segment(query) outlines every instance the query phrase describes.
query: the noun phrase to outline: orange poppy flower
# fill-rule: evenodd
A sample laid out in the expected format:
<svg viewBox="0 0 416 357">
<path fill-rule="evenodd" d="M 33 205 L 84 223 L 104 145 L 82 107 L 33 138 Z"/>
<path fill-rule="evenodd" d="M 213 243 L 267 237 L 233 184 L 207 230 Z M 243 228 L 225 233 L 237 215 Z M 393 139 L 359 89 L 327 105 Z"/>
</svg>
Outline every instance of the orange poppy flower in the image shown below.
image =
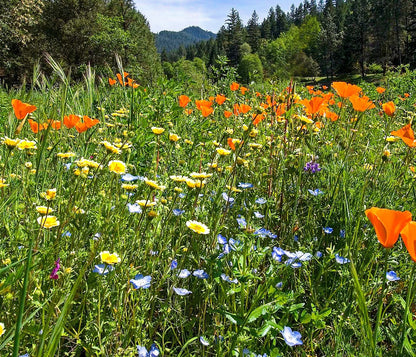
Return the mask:
<svg viewBox="0 0 416 357">
<path fill-rule="evenodd" d="M 366 96 L 360 97 L 357 95 L 353 95 L 349 97 L 349 99 L 353 106 L 354 110 L 361 112 L 363 112 L 367 110 L 375 108 L 375 106 L 373 102 L 368 99 L 370 98 Z"/>
<path fill-rule="evenodd" d="M 354 95 L 358 95 L 358 93 L 360 93 L 362 89 L 358 86 L 346 83 L 347 82 L 334 82 L 333 81 L 332 86 L 340 97 L 344 98 L 348 98 Z"/>
<path fill-rule="evenodd" d="M 70 129 L 74 127 L 81 119 L 79 116 L 72 114 L 68 116 L 64 116 L 63 123 L 68 129 Z"/>
<path fill-rule="evenodd" d="M 126 72 L 123 72 L 123 76 L 126 77 L 130 74 Z"/>
<path fill-rule="evenodd" d="M 202 110 L 202 107 L 210 107 L 212 106 L 212 102 L 205 100 L 196 100 L 195 103 L 198 110 Z"/>
<path fill-rule="evenodd" d="M 248 88 L 241 86 L 240 91 L 243 96 L 248 90 Z"/>
<path fill-rule="evenodd" d="M 35 111 L 37 108 L 36 106 L 28 104 L 29 103 L 24 103 L 17 99 L 12 99 L 11 103 L 13 107 L 14 113 L 17 119 L 21 120 L 25 118 L 26 116 L 27 115 Z"/>
<path fill-rule="evenodd" d="M 190 115 L 193 111 L 192 109 L 186 109 L 184 110 L 186 115 Z"/>
<path fill-rule="evenodd" d="M 99 123 L 99 120 L 97 119 L 92 119 L 87 116 L 84 115 L 83 118 L 83 120 L 85 124 L 87 127 L 87 129 L 92 127 Z"/>
<path fill-rule="evenodd" d="M 408 124 L 402 128 L 396 131 L 391 131 L 391 135 L 399 137 L 410 147 L 416 147 L 416 141 L 414 135 L 414 133 L 411 127 L 410 123 Z"/>
<path fill-rule="evenodd" d="M 327 110 L 324 115 L 332 121 L 334 121 L 338 120 L 339 116 L 334 112 Z"/>
<path fill-rule="evenodd" d="M 309 99 L 304 99 L 300 101 L 301 104 L 305 106 L 305 110 L 308 114 L 313 115 L 319 112 L 319 111 L 321 107 L 324 103 L 325 99 L 321 97 L 313 97 L 312 99 L 308 100 Z"/>
<path fill-rule="evenodd" d="M 408 93 L 404 93 L 404 97 L 407 98 L 411 95 Z"/>
<path fill-rule="evenodd" d="M 133 79 L 130 78 L 127 78 L 127 86 L 129 86 L 133 88 L 136 88 L 140 85 L 136 83 L 135 82 Z"/>
<path fill-rule="evenodd" d="M 324 85 L 322 87 L 323 90 L 327 90 L 328 88 L 328 86 Z"/>
<path fill-rule="evenodd" d="M 285 104 L 281 104 L 277 106 L 276 111 L 276 115 L 278 116 L 282 116 L 286 111 L 286 106 Z"/>
<path fill-rule="evenodd" d="M 78 121 L 75 125 L 76 130 L 80 133 L 85 132 L 88 128 L 86 123 L 81 121 Z"/>
<path fill-rule="evenodd" d="M 179 98 L 179 106 L 185 108 L 190 101 L 190 98 L 188 96 L 184 95 L 180 95 Z"/>
<path fill-rule="evenodd" d="M 416 222 L 412 221 L 406 225 L 400 233 L 402 238 L 409 253 L 413 261 L 416 262 Z"/>
<path fill-rule="evenodd" d="M 120 75 L 122 74 L 117 73 L 116 76 L 120 84 L 120 85 L 124 86 L 125 84 L 125 83 L 122 76 Z"/>
<path fill-rule="evenodd" d="M 257 92 L 255 93 L 256 97 L 260 97 L 263 95 L 259 92 Z"/>
<path fill-rule="evenodd" d="M 233 113 L 229 111 L 224 111 L 224 116 L 227 118 L 229 118 Z"/>
<path fill-rule="evenodd" d="M 234 115 L 239 115 L 240 113 L 240 105 L 236 103 L 235 105 L 234 103 L 233 110 Z"/>
<path fill-rule="evenodd" d="M 386 248 L 392 248 L 398 239 L 400 233 L 407 224 L 411 221 L 412 217 L 411 212 L 407 211 L 402 212 L 383 208 L 372 207 L 372 208 L 366 210 L 365 213 L 368 218 L 371 222 L 375 230 L 378 239 L 381 244 Z"/>
<path fill-rule="evenodd" d="M 227 142 L 230 148 L 234 151 L 236 150 L 234 149 L 236 149 L 232 138 L 228 138 L 227 141 Z"/>
<path fill-rule="evenodd" d="M 252 115 L 253 119 L 253 125 L 257 126 L 263 119 L 264 121 L 265 115 L 264 113 L 261 114 L 254 114 Z"/>
<path fill-rule="evenodd" d="M 202 106 L 201 108 L 201 112 L 204 117 L 206 117 L 210 115 L 213 111 L 214 109 L 210 106 Z"/>
<path fill-rule="evenodd" d="M 241 104 L 240 107 L 240 112 L 244 114 L 251 110 L 252 109 L 251 106 L 250 106 L 246 104 Z"/>
<path fill-rule="evenodd" d="M 50 119 L 49 118 L 48 123 L 53 129 L 58 130 L 61 128 L 61 123 L 62 125 L 61 121 L 59 121 Z"/>
<path fill-rule="evenodd" d="M 40 124 L 39 124 L 35 121 L 31 119 L 28 119 L 29 124 L 31 129 L 33 133 L 37 134 L 40 131 L 46 129 L 47 125 L 46 123 L 46 128 L 44 125 Z"/>
<path fill-rule="evenodd" d="M 230 89 L 231 91 L 235 91 L 239 89 L 240 85 L 238 83 L 234 82 L 232 84 L 231 82 Z"/>
<path fill-rule="evenodd" d="M 227 98 L 223 95 L 217 94 L 217 95 L 215 99 L 215 100 L 218 105 L 221 105 L 225 102 Z"/>
<path fill-rule="evenodd" d="M 383 110 L 385 114 L 391 117 L 394 115 L 396 109 L 395 105 L 391 100 L 390 102 L 384 103 L 382 105 Z"/>
<path fill-rule="evenodd" d="M 376 90 L 379 94 L 381 94 L 385 92 L 387 90 L 385 88 L 381 87 L 377 87 Z"/>
<path fill-rule="evenodd" d="M 113 86 L 116 82 L 116 80 L 112 78 L 108 78 L 109 84 L 111 86 Z"/>
<path fill-rule="evenodd" d="M 276 101 L 269 95 L 267 95 L 266 98 L 267 103 L 269 106 L 273 106 L 276 105 Z"/>
</svg>

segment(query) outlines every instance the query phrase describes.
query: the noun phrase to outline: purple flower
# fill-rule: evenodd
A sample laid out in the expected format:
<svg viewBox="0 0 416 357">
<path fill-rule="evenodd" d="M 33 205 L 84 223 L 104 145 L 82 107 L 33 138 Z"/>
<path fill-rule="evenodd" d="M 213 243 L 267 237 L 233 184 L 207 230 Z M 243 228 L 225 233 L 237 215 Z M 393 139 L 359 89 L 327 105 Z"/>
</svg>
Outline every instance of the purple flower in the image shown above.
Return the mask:
<svg viewBox="0 0 416 357">
<path fill-rule="evenodd" d="M 321 171 L 321 169 L 318 163 L 313 160 L 312 160 L 308 162 L 307 162 L 304 168 L 304 171 L 314 173 Z"/>
<path fill-rule="evenodd" d="M 303 343 L 301 339 L 302 338 L 301 334 L 297 331 L 291 331 L 293 330 L 289 327 L 285 326 L 283 331 L 280 331 L 287 345 L 291 346 L 292 347 L 298 345 L 302 345 Z"/>
<path fill-rule="evenodd" d="M 59 257 L 57 261 L 55 261 L 55 266 L 50 275 L 50 279 L 57 280 L 59 277 L 57 273 L 60 268 L 60 259 Z"/>
</svg>

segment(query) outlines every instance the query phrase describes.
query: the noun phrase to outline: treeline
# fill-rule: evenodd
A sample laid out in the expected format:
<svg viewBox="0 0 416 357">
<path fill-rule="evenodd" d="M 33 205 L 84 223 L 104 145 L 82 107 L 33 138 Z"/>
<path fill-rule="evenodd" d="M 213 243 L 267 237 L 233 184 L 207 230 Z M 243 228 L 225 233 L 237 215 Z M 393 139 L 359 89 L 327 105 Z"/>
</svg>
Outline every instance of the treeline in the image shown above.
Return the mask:
<svg viewBox="0 0 416 357">
<path fill-rule="evenodd" d="M 237 10 L 232 9 L 227 19 L 214 40 L 199 43 L 167 54 L 163 54 L 162 61 L 172 63 L 174 68 L 177 61 L 192 60 L 196 57 L 202 59 L 207 67 L 214 64 L 219 55 L 228 57 L 231 65 L 236 67 L 243 81 L 247 83 L 257 78 L 278 78 L 292 76 L 323 76 L 332 77 L 340 74 L 359 73 L 363 76 L 369 73 L 384 72 L 391 67 L 409 63 L 413 69 L 416 65 L 416 0 L 305 0 L 296 8 L 293 4 L 289 13 L 283 12 L 279 6 L 270 9 L 267 17 L 261 23 L 255 10 L 245 27 Z M 169 73 L 169 65 L 164 63 L 165 72 Z"/>
<path fill-rule="evenodd" d="M 102 73 L 108 72 L 112 69 L 116 69 L 115 54 L 120 56 L 123 64 L 136 79 L 142 82 L 150 82 L 162 74 L 160 59 L 155 47 L 154 37 L 144 16 L 135 9 L 133 0 L 0 0 L 0 79 L 9 84 L 21 82 L 25 77 L 29 81 L 36 63 L 47 52 L 67 70 L 71 69 L 72 78 L 81 77 L 85 70 L 86 65 L 90 64 Z M 49 70 L 45 65 L 44 70 Z"/>
</svg>

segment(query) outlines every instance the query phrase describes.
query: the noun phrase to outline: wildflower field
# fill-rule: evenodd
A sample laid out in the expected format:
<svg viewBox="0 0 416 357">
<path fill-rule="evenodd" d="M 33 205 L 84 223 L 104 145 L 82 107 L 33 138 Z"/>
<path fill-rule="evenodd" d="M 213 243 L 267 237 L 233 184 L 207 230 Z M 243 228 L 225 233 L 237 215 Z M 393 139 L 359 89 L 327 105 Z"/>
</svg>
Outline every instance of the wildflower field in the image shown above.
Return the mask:
<svg viewBox="0 0 416 357">
<path fill-rule="evenodd" d="M 0 261 L 0 356 L 411 356 L 416 342 L 415 297 L 416 226 L 411 217 L 416 214 L 415 169 L 415 139 L 411 124 L 415 116 L 416 73 L 392 74 L 376 84 L 362 82 L 354 85 L 339 81 L 322 85 L 304 87 L 291 82 L 244 87 L 229 75 L 195 93 L 187 90 L 187 84 L 163 80 L 144 88 L 122 69 L 107 79 L 88 70 L 82 83 L 73 83 L 55 62 L 53 76 L 35 75 L 32 86 L 0 93 L 1 170 Z"/>
</svg>

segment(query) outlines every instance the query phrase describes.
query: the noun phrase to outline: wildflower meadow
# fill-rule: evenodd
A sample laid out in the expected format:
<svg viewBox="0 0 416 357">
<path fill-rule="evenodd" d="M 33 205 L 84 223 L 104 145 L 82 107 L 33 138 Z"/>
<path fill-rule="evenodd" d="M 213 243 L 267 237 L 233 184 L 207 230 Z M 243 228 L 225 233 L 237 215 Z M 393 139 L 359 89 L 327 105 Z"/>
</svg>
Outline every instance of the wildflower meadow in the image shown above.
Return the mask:
<svg viewBox="0 0 416 357">
<path fill-rule="evenodd" d="M 49 77 L 35 71 L 32 84 L 0 93 L 1 171 L 0 190 L 0 356 L 96 356 L 414 356 L 416 339 L 415 303 L 416 225 L 411 216 L 416 214 L 416 173 L 414 128 L 416 72 L 391 73 L 376 83 L 333 81 L 324 84 L 303 86 L 291 80 L 242 86 L 231 72 L 196 92 L 187 84 L 164 79 L 144 87 L 120 66 L 119 72 L 99 76 L 88 66 L 82 82 L 72 82 L 69 74 L 50 58 L 53 72 Z"/>
</svg>

